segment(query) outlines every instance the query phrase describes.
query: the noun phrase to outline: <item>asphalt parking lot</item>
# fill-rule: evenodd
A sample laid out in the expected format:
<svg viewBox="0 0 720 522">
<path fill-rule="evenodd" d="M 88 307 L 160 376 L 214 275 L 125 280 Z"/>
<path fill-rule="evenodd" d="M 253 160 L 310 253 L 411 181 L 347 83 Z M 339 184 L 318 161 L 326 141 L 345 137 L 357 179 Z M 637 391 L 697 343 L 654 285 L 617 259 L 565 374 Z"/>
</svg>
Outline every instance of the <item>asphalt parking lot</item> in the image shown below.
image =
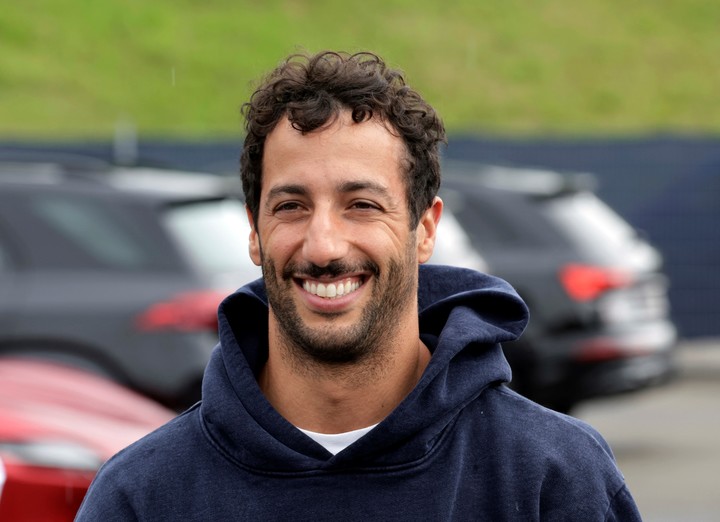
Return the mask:
<svg viewBox="0 0 720 522">
<path fill-rule="evenodd" d="M 658 388 L 630 395 L 586 403 L 578 408 L 574 415 L 589 422 L 601 432 L 611 445 L 645 521 L 652 522 L 693 522 L 720 521 L 720 339 L 685 342 L 679 348 L 679 374 L 673 382 Z"/>
</svg>

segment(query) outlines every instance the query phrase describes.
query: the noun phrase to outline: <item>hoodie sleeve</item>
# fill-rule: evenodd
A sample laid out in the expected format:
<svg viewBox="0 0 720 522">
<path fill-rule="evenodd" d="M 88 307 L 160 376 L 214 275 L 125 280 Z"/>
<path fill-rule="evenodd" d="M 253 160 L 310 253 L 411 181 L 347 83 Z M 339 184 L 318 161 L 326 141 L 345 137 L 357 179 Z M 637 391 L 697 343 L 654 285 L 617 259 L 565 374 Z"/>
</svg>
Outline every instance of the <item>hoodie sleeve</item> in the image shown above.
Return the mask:
<svg viewBox="0 0 720 522">
<path fill-rule="evenodd" d="M 105 473 L 101 469 L 87 493 L 75 518 L 75 522 L 95 522 L 99 521 L 108 522 L 130 522 L 139 520 L 134 511 L 125 492 L 112 480 L 113 474 Z"/>
<path fill-rule="evenodd" d="M 613 498 L 611 502 L 607 513 L 605 517 L 605 522 L 641 522 L 642 519 L 634 500 L 631 495 L 627 486 L 623 486 Z"/>
</svg>

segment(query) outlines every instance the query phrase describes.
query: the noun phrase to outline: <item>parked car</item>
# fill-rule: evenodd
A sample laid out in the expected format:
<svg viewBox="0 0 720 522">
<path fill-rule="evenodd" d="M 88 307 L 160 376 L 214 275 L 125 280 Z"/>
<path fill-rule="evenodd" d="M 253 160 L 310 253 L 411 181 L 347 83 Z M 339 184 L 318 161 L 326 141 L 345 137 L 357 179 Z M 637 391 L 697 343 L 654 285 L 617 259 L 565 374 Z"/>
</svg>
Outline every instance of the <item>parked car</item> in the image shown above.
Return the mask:
<svg viewBox="0 0 720 522">
<path fill-rule="evenodd" d="M 0 501 L 0 520 L 18 522 L 32 521 L 55 522 L 72 521 L 99 466 L 116 452 L 173 418 L 174 412 L 109 380 L 92 373 L 48 361 L 0 357 L 0 461 L 4 462 L 7 477 Z"/>
<path fill-rule="evenodd" d="M 74 364 L 110 377 L 177 410 L 198 400 L 203 369 L 217 340 L 217 306 L 222 298 L 261 273 L 247 255 L 248 226 L 244 206 L 238 196 L 239 180 L 210 175 L 110 166 L 101 162 L 69 156 L 0 154 L 0 354 L 31 354 Z"/>
<path fill-rule="evenodd" d="M 560 411 L 568 412 L 578 403 L 588 399 L 641 389 L 667 381 L 673 374 L 676 331 L 669 314 L 668 281 L 663 271 L 661 254 L 624 220 L 595 195 L 591 177 L 580 175 L 565 176 L 558 173 L 454 163 L 446 163 L 442 194 L 446 207 L 469 235 L 473 245 L 487 264 L 487 271 L 505 279 L 513 285 L 529 306 L 531 315 L 529 326 L 521 340 L 504 345 L 504 350 L 513 370 L 513 387 L 533 400 Z"/>
</svg>

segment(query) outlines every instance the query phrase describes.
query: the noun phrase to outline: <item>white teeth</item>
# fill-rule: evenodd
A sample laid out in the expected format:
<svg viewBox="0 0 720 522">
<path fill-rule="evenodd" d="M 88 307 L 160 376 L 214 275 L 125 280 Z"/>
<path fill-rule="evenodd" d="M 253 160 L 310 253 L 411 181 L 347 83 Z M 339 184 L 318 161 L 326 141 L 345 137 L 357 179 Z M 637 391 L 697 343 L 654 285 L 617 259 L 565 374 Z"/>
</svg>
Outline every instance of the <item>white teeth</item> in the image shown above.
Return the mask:
<svg viewBox="0 0 720 522">
<path fill-rule="evenodd" d="M 360 283 L 356 281 L 354 282 L 348 279 L 343 283 L 329 283 L 325 284 L 321 283 L 311 283 L 306 280 L 303 284 L 304 290 L 320 297 L 329 298 L 334 298 L 348 294 L 356 290 L 360 287 Z"/>
</svg>

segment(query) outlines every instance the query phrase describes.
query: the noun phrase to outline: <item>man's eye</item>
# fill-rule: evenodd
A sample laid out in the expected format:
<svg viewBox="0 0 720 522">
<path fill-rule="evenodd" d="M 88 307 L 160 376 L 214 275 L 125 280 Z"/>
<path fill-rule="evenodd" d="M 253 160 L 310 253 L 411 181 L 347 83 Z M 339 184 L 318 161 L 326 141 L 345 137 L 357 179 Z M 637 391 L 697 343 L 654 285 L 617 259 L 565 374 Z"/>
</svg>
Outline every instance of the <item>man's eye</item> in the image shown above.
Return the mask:
<svg viewBox="0 0 720 522">
<path fill-rule="evenodd" d="M 364 210 L 376 210 L 380 208 L 375 204 L 367 201 L 366 201 L 357 201 L 352 203 L 352 208 Z"/>
<path fill-rule="evenodd" d="M 275 212 L 283 212 L 292 211 L 296 210 L 300 208 L 299 204 L 296 202 L 285 202 L 280 204 L 275 207 Z"/>
</svg>

